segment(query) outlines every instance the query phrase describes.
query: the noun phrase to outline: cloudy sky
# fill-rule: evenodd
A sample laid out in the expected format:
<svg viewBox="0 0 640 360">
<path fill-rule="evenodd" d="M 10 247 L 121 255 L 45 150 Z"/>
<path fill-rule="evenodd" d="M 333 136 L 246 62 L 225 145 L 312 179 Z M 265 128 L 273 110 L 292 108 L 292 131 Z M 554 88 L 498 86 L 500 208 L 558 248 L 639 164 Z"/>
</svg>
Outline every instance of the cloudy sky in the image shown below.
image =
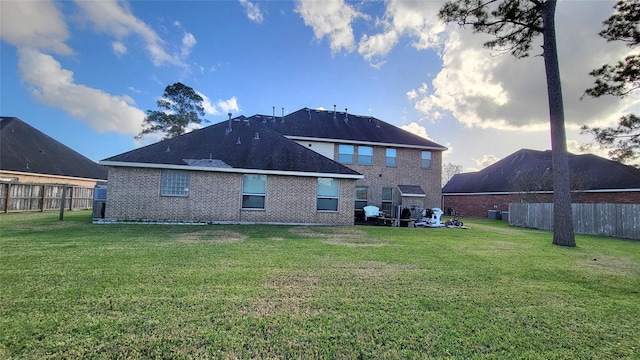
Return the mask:
<svg viewBox="0 0 640 360">
<path fill-rule="evenodd" d="M 372 116 L 427 137 L 449 148 L 443 162 L 464 166 L 465 171 L 478 170 L 520 149 L 550 150 L 546 85 L 539 38 L 532 57 L 518 60 L 510 55 L 483 49 L 486 36 L 441 23 L 436 16 L 442 1 L 365 0 L 231 1 L 57 1 L 1 0 L 0 5 L 0 55 L 0 115 L 15 116 L 84 155 L 96 161 L 124 152 L 157 139 L 135 140 L 147 110 L 157 110 L 156 102 L 166 86 L 179 81 L 197 90 L 205 99 L 206 117 L 213 124 L 227 119 L 228 112 L 238 115 L 271 114 L 274 106 L 277 114 L 293 112 L 301 108 L 348 109 L 349 113 Z M 604 21 L 612 12 L 613 0 L 565 0 L 558 3 L 556 19 L 569 151 L 575 152 L 589 138 L 579 135 L 580 125 L 612 125 L 622 113 L 637 109 L 638 98 L 579 99 L 593 81 L 588 71 L 623 57 L 629 50 L 621 44 L 608 43 L 597 35 Z"/>
</svg>

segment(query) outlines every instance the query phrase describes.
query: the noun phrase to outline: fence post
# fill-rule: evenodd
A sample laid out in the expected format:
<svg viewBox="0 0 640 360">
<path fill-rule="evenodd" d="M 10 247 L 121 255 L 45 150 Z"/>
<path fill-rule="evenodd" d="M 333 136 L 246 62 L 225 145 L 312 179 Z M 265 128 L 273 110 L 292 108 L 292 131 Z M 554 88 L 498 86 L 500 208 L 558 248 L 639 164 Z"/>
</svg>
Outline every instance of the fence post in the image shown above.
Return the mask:
<svg viewBox="0 0 640 360">
<path fill-rule="evenodd" d="M 7 213 L 8 213 L 9 207 L 10 197 L 11 183 L 7 183 L 7 188 L 6 186 L 7 191 L 5 201 L 5 207 L 4 212 Z"/>
<path fill-rule="evenodd" d="M 62 221 L 64 216 L 65 203 L 66 191 L 66 185 L 63 185 L 62 188 L 61 200 L 60 207 L 59 220 Z"/>
<path fill-rule="evenodd" d="M 71 211 L 73 210 L 74 192 L 74 187 L 70 187 L 69 189 L 70 193 L 69 195 L 70 199 L 69 210 Z"/>
<path fill-rule="evenodd" d="M 41 208 L 41 212 L 44 212 L 45 210 L 46 193 L 47 187 L 46 189 L 46 185 L 42 185 L 42 199 Z"/>
</svg>

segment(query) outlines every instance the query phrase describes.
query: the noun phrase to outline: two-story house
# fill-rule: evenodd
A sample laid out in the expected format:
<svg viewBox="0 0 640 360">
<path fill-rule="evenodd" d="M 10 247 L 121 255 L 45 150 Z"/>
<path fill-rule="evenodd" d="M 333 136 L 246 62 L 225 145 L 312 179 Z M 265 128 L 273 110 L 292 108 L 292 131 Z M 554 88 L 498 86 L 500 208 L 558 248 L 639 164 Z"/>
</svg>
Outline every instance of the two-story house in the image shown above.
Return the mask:
<svg viewBox="0 0 640 360">
<path fill-rule="evenodd" d="M 372 117 L 352 115 L 345 112 L 312 110 L 306 108 L 284 116 L 266 115 L 242 116 L 106 159 L 99 163 L 109 167 L 109 187 L 107 192 L 106 217 L 115 220 L 152 220 L 194 221 L 213 223 L 273 223 L 350 225 L 354 223 L 354 210 L 369 204 L 391 209 L 400 204 L 428 207 L 439 206 L 442 152 L 444 147 Z"/>
</svg>

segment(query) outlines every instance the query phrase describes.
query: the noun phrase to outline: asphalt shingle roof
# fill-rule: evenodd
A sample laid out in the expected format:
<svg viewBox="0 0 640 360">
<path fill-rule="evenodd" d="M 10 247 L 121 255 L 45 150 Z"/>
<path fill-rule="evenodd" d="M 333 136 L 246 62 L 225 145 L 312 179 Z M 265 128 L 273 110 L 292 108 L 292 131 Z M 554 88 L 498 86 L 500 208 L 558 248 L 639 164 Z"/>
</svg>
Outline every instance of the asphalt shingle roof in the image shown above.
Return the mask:
<svg viewBox="0 0 640 360">
<path fill-rule="evenodd" d="M 241 116 L 230 121 L 226 121 L 206 127 L 169 139 L 102 160 L 106 162 L 120 162 L 201 166 L 210 167 L 283 171 L 292 172 L 309 172 L 350 175 L 361 175 L 355 171 L 305 147 L 264 126 L 261 121 L 253 121 Z"/>
<path fill-rule="evenodd" d="M 107 168 L 98 164 L 15 117 L 0 117 L 0 170 L 13 171 L 29 173 L 65 176 L 101 180 L 107 180 Z"/>
<path fill-rule="evenodd" d="M 444 186 L 443 193 L 471 193 L 494 192 L 514 192 L 514 179 L 523 174 L 545 174 L 550 177 L 552 170 L 551 151 L 541 151 L 522 149 L 477 172 L 457 174 Z M 609 160 L 590 154 L 579 155 L 569 154 L 569 164 L 571 176 L 577 178 L 572 180 L 578 190 L 630 189 L 640 189 L 640 169 Z M 551 184 L 549 180 L 541 190 L 552 191 Z"/>
<path fill-rule="evenodd" d="M 261 122 L 266 126 L 288 137 L 315 138 L 365 142 L 414 146 L 445 151 L 446 147 L 373 117 L 349 114 L 345 112 L 337 112 L 304 108 L 282 117 L 262 115 L 256 115 L 251 118 Z"/>
</svg>

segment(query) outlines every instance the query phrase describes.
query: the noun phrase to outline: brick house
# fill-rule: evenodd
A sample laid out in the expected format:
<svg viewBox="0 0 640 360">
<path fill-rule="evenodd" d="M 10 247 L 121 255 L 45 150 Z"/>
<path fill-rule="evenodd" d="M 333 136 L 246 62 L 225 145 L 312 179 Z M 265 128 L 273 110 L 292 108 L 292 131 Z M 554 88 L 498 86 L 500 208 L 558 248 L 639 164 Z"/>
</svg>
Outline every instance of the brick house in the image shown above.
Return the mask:
<svg viewBox="0 0 640 360">
<path fill-rule="evenodd" d="M 439 207 L 441 202 L 441 187 L 442 153 L 448 148 L 370 116 L 357 115 L 336 111 L 335 106 L 333 111 L 304 108 L 282 117 L 270 116 L 258 115 L 250 117 L 302 145 L 342 164 L 365 176 L 356 180 L 353 198 L 355 209 L 361 209 L 365 206 L 372 205 L 379 207 L 392 216 L 397 205 L 414 206 L 424 208 Z"/>
<path fill-rule="evenodd" d="M 24 122 L 17 117 L 0 117 L 0 182 L 62 184 L 92 188 L 97 184 L 105 182 L 107 178 L 107 168 L 102 166 L 80 154 Z"/>
<path fill-rule="evenodd" d="M 120 221 L 146 220 L 151 221 L 181 221 L 215 223 L 267 223 L 353 225 L 352 195 L 355 181 L 363 177 L 359 173 L 297 144 L 278 133 L 242 116 L 234 119 L 207 127 L 103 160 L 100 163 L 109 167 L 109 178 L 105 218 Z"/>
<path fill-rule="evenodd" d="M 242 116 L 106 159 L 99 163 L 109 167 L 109 187 L 107 193 L 106 217 L 118 220 L 178 220 L 217 223 L 273 223 L 353 225 L 355 209 L 370 205 L 391 209 L 400 204 L 431 207 L 439 205 L 442 153 L 446 148 L 374 118 L 305 108 L 285 116 L 254 115 L 248 118 Z"/>
<path fill-rule="evenodd" d="M 487 217 L 490 211 L 508 211 L 509 203 L 531 202 L 544 203 L 553 202 L 551 151 L 539 151 L 522 149 L 514 153 L 480 171 L 455 175 L 443 188 L 442 205 L 445 212 L 455 211 L 470 216 Z M 573 203 L 605 203 L 640 204 L 640 169 L 602 158 L 592 154 L 576 155 L 570 154 L 569 159 Z"/>
</svg>

